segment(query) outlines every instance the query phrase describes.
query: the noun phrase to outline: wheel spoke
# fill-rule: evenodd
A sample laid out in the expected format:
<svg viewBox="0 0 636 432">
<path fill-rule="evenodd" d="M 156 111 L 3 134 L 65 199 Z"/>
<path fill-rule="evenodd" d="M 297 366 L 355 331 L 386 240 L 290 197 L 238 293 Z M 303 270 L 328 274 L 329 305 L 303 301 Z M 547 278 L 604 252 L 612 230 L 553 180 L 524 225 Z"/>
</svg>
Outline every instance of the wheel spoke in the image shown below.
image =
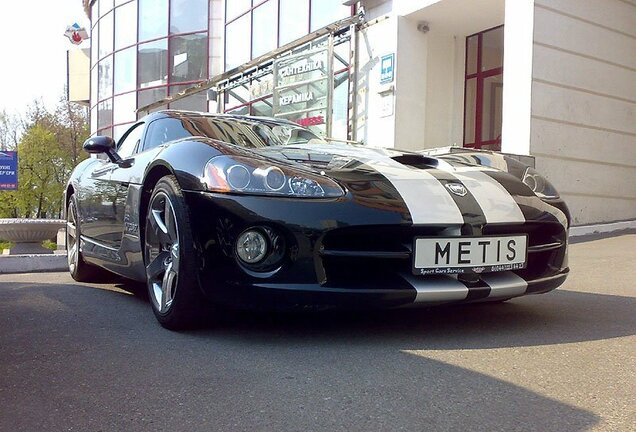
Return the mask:
<svg viewBox="0 0 636 432">
<path fill-rule="evenodd" d="M 169 256 L 168 252 L 165 251 L 158 254 L 146 268 L 147 272 L 147 276 L 149 280 L 153 281 L 159 278 L 159 277 L 166 269 L 165 261 Z"/>
<path fill-rule="evenodd" d="M 76 260 L 77 250 L 77 244 L 74 244 L 68 252 L 68 259 L 69 265 L 71 264 L 75 264 Z"/>
<path fill-rule="evenodd" d="M 165 202 L 164 213 L 164 217 L 167 233 L 170 238 L 172 243 L 178 242 L 175 226 L 174 213 L 169 199 L 166 199 Z"/>
<path fill-rule="evenodd" d="M 179 244 L 180 243 L 177 242 L 173 243 L 170 249 L 171 258 L 173 263 L 173 270 L 174 268 L 177 272 L 179 268 L 179 260 L 180 262 L 179 255 L 180 255 L 179 250 Z"/>
<path fill-rule="evenodd" d="M 164 244 L 169 242 L 170 240 L 167 227 L 161 217 L 161 211 L 152 209 L 151 213 L 151 217 L 149 219 L 153 231 L 157 237 L 160 244 Z"/>
<path fill-rule="evenodd" d="M 68 235 L 74 239 L 76 239 L 76 228 L 75 226 L 71 221 L 67 222 L 67 231 Z"/>
<path fill-rule="evenodd" d="M 169 307 L 172 301 L 173 297 L 173 287 L 176 280 L 177 273 L 173 270 L 172 263 L 171 263 L 166 270 L 163 278 L 162 285 L 162 289 L 161 310 L 163 311 Z"/>
</svg>

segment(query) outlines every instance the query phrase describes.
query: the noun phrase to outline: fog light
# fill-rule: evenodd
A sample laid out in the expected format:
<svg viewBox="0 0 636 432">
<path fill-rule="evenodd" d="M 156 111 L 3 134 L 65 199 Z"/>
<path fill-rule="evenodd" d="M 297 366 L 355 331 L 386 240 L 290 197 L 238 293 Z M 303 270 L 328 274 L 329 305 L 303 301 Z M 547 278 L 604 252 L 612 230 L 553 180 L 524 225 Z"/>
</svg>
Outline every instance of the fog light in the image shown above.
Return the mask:
<svg viewBox="0 0 636 432">
<path fill-rule="evenodd" d="M 259 262 L 266 256 L 268 249 L 267 241 L 264 235 L 255 230 L 248 230 L 239 235 L 236 245 L 236 251 L 239 258 L 246 263 L 250 264 L 254 264 Z"/>
</svg>

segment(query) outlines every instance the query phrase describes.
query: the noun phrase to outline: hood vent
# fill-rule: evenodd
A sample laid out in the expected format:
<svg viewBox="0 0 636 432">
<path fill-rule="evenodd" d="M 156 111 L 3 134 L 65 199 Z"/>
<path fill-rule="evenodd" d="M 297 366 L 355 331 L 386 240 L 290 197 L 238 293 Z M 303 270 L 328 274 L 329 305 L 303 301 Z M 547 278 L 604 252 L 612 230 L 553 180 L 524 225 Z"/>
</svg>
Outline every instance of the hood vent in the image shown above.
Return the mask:
<svg viewBox="0 0 636 432">
<path fill-rule="evenodd" d="M 419 154 L 405 154 L 401 155 L 392 157 L 392 159 L 404 165 L 410 166 L 416 168 L 422 169 L 433 168 L 438 167 L 440 161 L 431 157 Z"/>
</svg>

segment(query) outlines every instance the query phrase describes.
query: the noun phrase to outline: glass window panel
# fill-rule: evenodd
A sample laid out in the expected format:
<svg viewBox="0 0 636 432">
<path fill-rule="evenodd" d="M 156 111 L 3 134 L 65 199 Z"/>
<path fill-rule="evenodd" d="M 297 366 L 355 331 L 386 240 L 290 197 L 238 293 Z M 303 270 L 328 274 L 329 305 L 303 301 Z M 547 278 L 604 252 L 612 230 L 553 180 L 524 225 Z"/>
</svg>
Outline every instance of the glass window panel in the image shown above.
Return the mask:
<svg viewBox="0 0 636 432">
<path fill-rule="evenodd" d="M 115 50 L 134 45 L 137 41 L 137 6 L 135 2 L 132 2 L 119 7 L 115 11 Z"/>
<path fill-rule="evenodd" d="M 120 5 L 131 1 L 131 0 L 115 0 L 115 6 L 119 6 Z M 134 0 L 132 0 L 133 4 L 134 2 Z"/>
<path fill-rule="evenodd" d="M 250 100 L 250 92 L 248 88 L 244 86 L 239 86 L 224 92 L 225 102 L 225 109 L 229 109 L 234 107 L 248 103 Z"/>
<path fill-rule="evenodd" d="M 280 0 L 280 24 L 279 28 L 280 36 L 280 45 L 284 45 L 299 38 L 308 33 L 309 11 L 309 0 Z"/>
<path fill-rule="evenodd" d="M 98 65 L 98 99 L 101 100 L 112 96 L 113 83 L 113 79 L 112 70 L 113 65 L 112 61 L 113 57 L 112 55 L 101 60 Z"/>
<path fill-rule="evenodd" d="M 115 65 L 114 84 L 114 93 L 117 94 L 133 90 L 136 88 L 137 51 L 137 47 L 130 47 L 130 48 L 120 51 L 115 54 L 115 60 L 114 67 Z"/>
<path fill-rule="evenodd" d="M 229 113 L 237 115 L 249 115 L 249 106 L 244 106 L 242 107 L 226 110 L 225 113 Z"/>
<path fill-rule="evenodd" d="M 115 142 L 119 142 L 119 141 L 125 133 L 132 126 L 132 122 L 127 124 L 114 126 L 113 129 L 113 138 Z"/>
<path fill-rule="evenodd" d="M 110 12 L 100 20 L 99 25 L 99 58 L 103 58 L 105 56 L 109 54 L 113 51 L 113 14 L 114 13 Z"/>
<path fill-rule="evenodd" d="M 259 56 L 276 48 L 277 44 L 277 22 L 278 6 L 276 0 L 270 0 L 254 9 L 253 13 L 252 46 L 252 58 Z"/>
<path fill-rule="evenodd" d="M 123 158 L 127 158 L 133 155 L 141 138 L 143 131 L 143 123 L 132 126 L 128 131 L 124 133 L 123 139 L 124 140 L 118 143 L 118 148 L 117 153 Z"/>
<path fill-rule="evenodd" d="M 207 93 L 204 91 L 200 92 L 174 102 L 169 105 L 170 109 L 186 110 L 207 112 Z M 191 86 L 171 86 L 169 90 L 170 95 L 175 94 Z"/>
<path fill-rule="evenodd" d="M 346 41 L 334 46 L 334 70 L 337 71 L 349 67 L 350 55 L 350 41 Z"/>
<path fill-rule="evenodd" d="M 103 101 L 98 104 L 98 129 L 100 129 L 107 126 L 111 126 L 113 122 L 112 121 L 113 117 L 112 116 L 113 112 L 112 111 L 112 99 L 108 99 Z"/>
<path fill-rule="evenodd" d="M 126 94 L 114 97 L 113 104 L 113 123 L 117 124 L 135 121 L 136 117 L 135 113 L 136 107 L 136 92 L 132 92 Z"/>
<path fill-rule="evenodd" d="M 139 75 L 138 80 L 140 88 L 149 87 L 165 84 L 167 83 L 167 65 L 168 43 L 167 39 L 160 40 L 139 45 L 138 50 Z"/>
<path fill-rule="evenodd" d="M 485 78 L 483 82 L 482 123 L 482 141 L 497 140 L 501 138 L 502 122 L 502 101 L 503 79 L 503 75 L 498 75 Z"/>
<path fill-rule="evenodd" d="M 201 92 L 203 93 L 198 93 L 179 100 L 170 104 L 169 107 L 170 109 L 181 110 L 187 110 L 196 111 L 207 112 L 207 101 L 206 92 Z"/>
<path fill-rule="evenodd" d="M 347 139 L 348 123 L 348 112 L 349 90 L 349 72 L 344 72 L 337 75 L 334 79 L 333 108 L 332 123 L 332 137 L 340 139 Z"/>
<path fill-rule="evenodd" d="M 311 9 L 311 23 L 310 30 L 313 31 L 346 17 L 351 15 L 351 6 L 342 6 L 342 0 L 312 0 Z"/>
<path fill-rule="evenodd" d="M 225 54 L 226 58 L 225 65 L 225 69 L 228 70 L 240 65 L 250 60 L 250 15 L 247 14 L 226 26 L 226 45 Z"/>
<path fill-rule="evenodd" d="M 251 115 L 258 116 L 273 117 L 273 102 L 271 97 L 260 101 L 254 102 L 252 105 L 252 111 Z"/>
<path fill-rule="evenodd" d="M 500 27 L 483 33 L 482 38 L 482 57 L 481 61 L 482 67 L 482 71 L 484 71 L 503 66 L 504 42 L 504 31 L 503 27 Z"/>
<path fill-rule="evenodd" d="M 157 101 L 163 99 L 167 96 L 167 87 L 160 87 L 158 88 L 143 90 L 138 92 L 138 102 L 137 107 L 140 108 L 147 105 Z"/>
<path fill-rule="evenodd" d="M 171 0 L 170 11 L 170 34 L 182 33 L 206 30 L 208 26 L 207 18 L 208 18 L 208 0 Z"/>
<path fill-rule="evenodd" d="M 114 8 L 113 0 L 98 0 L 97 2 L 99 5 L 99 15 L 102 16 L 106 14 L 108 12 Z"/>
<path fill-rule="evenodd" d="M 478 42 L 478 37 L 479 36 L 475 35 L 467 38 L 466 49 L 466 75 L 477 73 L 477 64 Z"/>
<path fill-rule="evenodd" d="M 171 70 L 171 82 L 179 82 L 201 80 L 207 78 L 207 33 L 200 33 L 183 36 L 177 36 L 170 38 Z"/>
<path fill-rule="evenodd" d="M 139 40 L 142 41 L 156 38 L 168 35 L 168 0 L 139 0 Z"/>
<path fill-rule="evenodd" d="M 96 105 L 98 96 L 98 67 L 96 66 L 91 70 L 90 91 L 91 89 L 90 96 L 90 105 L 91 107 L 95 105 Z"/>
<path fill-rule="evenodd" d="M 475 143 L 475 128 L 476 106 L 476 78 L 473 78 L 466 81 L 465 88 L 465 108 L 464 131 L 464 144 Z"/>
<path fill-rule="evenodd" d="M 226 0 L 226 22 L 230 21 L 249 9 L 251 6 L 251 0 Z"/>
<path fill-rule="evenodd" d="M 184 127 L 184 123 L 191 123 L 185 119 L 181 120 L 174 118 L 157 119 L 148 125 L 148 129 L 144 143 L 144 151 L 154 148 L 167 142 L 176 140 L 192 136 L 192 134 Z"/>
<path fill-rule="evenodd" d="M 90 44 L 91 42 L 91 67 L 97 64 L 98 60 L 98 56 L 99 52 L 98 48 L 99 32 L 99 25 L 96 25 L 93 29 L 91 33 Z"/>
<path fill-rule="evenodd" d="M 95 133 L 97 129 L 97 105 L 90 110 L 90 130 L 91 134 Z"/>
</svg>

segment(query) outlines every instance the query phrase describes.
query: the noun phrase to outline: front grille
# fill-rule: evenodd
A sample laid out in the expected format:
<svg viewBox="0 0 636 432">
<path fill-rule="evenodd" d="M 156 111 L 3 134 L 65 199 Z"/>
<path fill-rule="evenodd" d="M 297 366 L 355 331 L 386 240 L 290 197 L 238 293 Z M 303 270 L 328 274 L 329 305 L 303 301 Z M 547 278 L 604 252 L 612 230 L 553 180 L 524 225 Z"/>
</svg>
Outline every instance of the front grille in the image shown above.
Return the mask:
<svg viewBox="0 0 636 432">
<path fill-rule="evenodd" d="M 326 286 L 358 286 L 366 288 L 378 285 L 384 289 L 394 287 L 403 289 L 404 281 L 399 275 L 412 272 L 412 250 L 414 238 L 419 236 L 436 237 L 454 236 L 453 231 L 443 226 L 366 226 L 341 228 L 328 232 L 323 239 L 320 248 L 320 258 Z M 492 236 L 522 234 L 528 234 L 528 264 L 526 269 L 514 271 L 526 280 L 530 280 L 554 274 L 559 270 L 565 255 L 566 232 L 559 223 L 541 222 L 529 222 L 524 224 L 510 225 L 486 225 L 483 230 L 483 236 Z"/>
</svg>

